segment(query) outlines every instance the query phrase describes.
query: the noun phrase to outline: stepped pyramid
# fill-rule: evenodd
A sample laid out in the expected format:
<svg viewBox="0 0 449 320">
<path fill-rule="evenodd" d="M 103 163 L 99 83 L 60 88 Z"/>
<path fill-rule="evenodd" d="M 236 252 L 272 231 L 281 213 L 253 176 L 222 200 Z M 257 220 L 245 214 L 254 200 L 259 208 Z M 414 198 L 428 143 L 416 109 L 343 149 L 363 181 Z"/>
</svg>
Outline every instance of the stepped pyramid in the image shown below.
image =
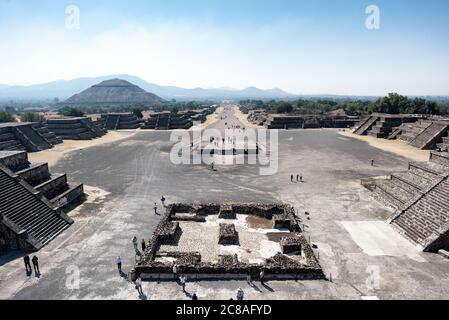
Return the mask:
<svg viewBox="0 0 449 320">
<path fill-rule="evenodd" d="M 22 151 L 0 151 L 0 239 L 7 247 L 0 247 L 0 255 L 5 250 L 29 249 L 38 250 L 47 244 L 70 226 L 74 222 L 65 213 L 84 200 L 84 192 L 82 183 L 71 187 L 68 183 L 66 174 L 53 175 L 49 172 L 47 163 L 31 164 L 28 160 L 27 152 Z"/>
<path fill-rule="evenodd" d="M 137 104 L 151 106 L 163 102 L 164 100 L 156 95 L 148 92 L 133 84 L 127 81 L 119 79 L 112 79 L 104 81 L 99 84 L 93 86 L 82 92 L 71 97 L 63 102 L 63 105 L 128 105 Z"/>
</svg>

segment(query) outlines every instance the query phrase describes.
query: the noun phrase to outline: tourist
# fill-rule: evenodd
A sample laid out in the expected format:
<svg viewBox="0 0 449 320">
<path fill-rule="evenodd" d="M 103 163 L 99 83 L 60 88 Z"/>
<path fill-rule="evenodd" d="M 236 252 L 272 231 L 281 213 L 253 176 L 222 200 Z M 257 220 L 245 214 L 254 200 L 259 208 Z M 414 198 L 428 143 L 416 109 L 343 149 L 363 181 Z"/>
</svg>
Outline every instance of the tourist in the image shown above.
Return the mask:
<svg viewBox="0 0 449 320">
<path fill-rule="evenodd" d="M 263 286 L 264 285 L 265 277 L 265 272 L 263 269 L 260 273 L 260 282 Z"/>
<path fill-rule="evenodd" d="M 0 252 L 6 251 L 6 243 L 4 239 L 2 238 L 0 238 Z"/>
<path fill-rule="evenodd" d="M 33 266 L 35 273 L 36 274 L 40 274 L 39 266 L 39 262 L 37 256 L 33 256 L 32 260 Z"/>
<path fill-rule="evenodd" d="M 239 301 L 243 300 L 244 296 L 244 290 L 243 292 L 242 288 L 239 288 L 237 291 L 237 300 L 241 300 Z"/>
<path fill-rule="evenodd" d="M 27 273 L 31 273 L 32 271 L 31 265 L 30 262 L 30 258 L 27 254 L 25 257 L 24 255 L 24 262 L 26 270 Z"/>
<path fill-rule="evenodd" d="M 173 273 L 175 276 L 176 278 L 178 274 L 178 269 L 176 264 L 174 264 L 172 269 Z"/>
<path fill-rule="evenodd" d="M 198 301 L 198 298 L 195 292 L 192 296 L 192 300 L 196 301 L 197 299 Z"/>
<path fill-rule="evenodd" d="M 141 242 L 142 252 L 145 252 L 146 248 L 146 244 L 144 239 L 143 238 Z"/>
<path fill-rule="evenodd" d="M 371 160 L 371 166 L 374 166 L 374 160 Z"/>
<path fill-rule="evenodd" d="M 157 205 L 155 201 L 154 206 L 154 212 L 156 216 L 157 214 Z"/>
<path fill-rule="evenodd" d="M 299 182 L 299 174 L 297 174 L 296 179 L 297 182 Z"/>
<path fill-rule="evenodd" d="M 165 200 L 166 200 L 164 196 L 162 196 L 161 201 L 162 204 L 165 208 Z"/>
<path fill-rule="evenodd" d="M 132 240 L 132 241 L 135 251 L 138 251 L 138 243 L 137 243 L 138 241 L 136 236 L 134 236 Z"/>
<path fill-rule="evenodd" d="M 292 174 L 291 174 L 291 181 L 292 183 L 294 179 L 294 175 Z"/>
<path fill-rule="evenodd" d="M 139 295 L 143 296 L 144 294 L 142 288 L 142 281 L 140 277 L 136 279 L 135 283 L 135 287 L 137 290 L 139 294 Z"/>
<path fill-rule="evenodd" d="M 187 280 L 186 276 L 182 275 L 181 274 L 180 278 L 179 278 L 183 293 L 184 292 L 186 292 L 185 287 L 186 289 L 186 284 Z"/>
<path fill-rule="evenodd" d="M 121 256 L 118 256 L 116 260 L 117 265 L 120 275 L 122 272 L 122 260 Z"/>
<path fill-rule="evenodd" d="M 303 177 L 301 173 L 300 177 L 300 181 L 302 184 L 303 180 Z"/>
</svg>

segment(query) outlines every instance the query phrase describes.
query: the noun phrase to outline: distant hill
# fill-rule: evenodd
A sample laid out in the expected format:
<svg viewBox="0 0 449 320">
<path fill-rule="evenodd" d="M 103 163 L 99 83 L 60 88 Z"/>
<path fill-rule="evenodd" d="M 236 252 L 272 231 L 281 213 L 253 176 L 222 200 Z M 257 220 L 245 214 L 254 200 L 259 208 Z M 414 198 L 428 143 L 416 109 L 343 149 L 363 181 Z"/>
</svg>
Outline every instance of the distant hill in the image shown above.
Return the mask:
<svg viewBox="0 0 449 320">
<path fill-rule="evenodd" d="M 94 85 L 80 93 L 74 95 L 60 104 L 67 105 L 119 105 L 140 104 L 150 106 L 155 105 L 164 101 L 163 99 L 152 93 L 147 92 L 138 86 L 131 83 L 125 80 L 119 79 L 115 79 L 105 80 L 98 84 Z"/>
<path fill-rule="evenodd" d="M 71 80 L 60 80 L 47 83 L 28 86 L 16 86 L 0 85 L 0 100 L 31 101 L 35 100 L 44 101 L 52 101 L 55 97 L 62 101 L 82 91 L 103 81 L 118 78 L 129 82 L 138 86 L 144 90 L 152 93 L 167 100 L 175 99 L 180 100 L 192 100 L 196 99 L 200 100 L 211 99 L 283 99 L 297 97 L 294 95 L 286 92 L 280 89 L 264 90 L 252 87 L 240 90 L 229 88 L 198 88 L 188 89 L 172 86 L 162 86 L 155 84 L 149 83 L 138 77 L 127 75 L 111 75 L 91 78 L 79 78 Z"/>
</svg>

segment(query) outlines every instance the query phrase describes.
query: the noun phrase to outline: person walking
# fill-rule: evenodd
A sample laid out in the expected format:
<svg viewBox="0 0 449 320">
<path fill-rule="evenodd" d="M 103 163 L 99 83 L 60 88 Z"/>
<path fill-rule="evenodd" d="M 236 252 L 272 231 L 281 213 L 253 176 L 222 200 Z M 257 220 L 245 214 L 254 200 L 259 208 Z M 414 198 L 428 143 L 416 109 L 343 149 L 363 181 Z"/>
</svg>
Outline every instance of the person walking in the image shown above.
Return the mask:
<svg viewBox="0 0 449 320">
<path fill-rule="evenodd" d="M 292 183 L 294 179 L 294 175 L 292 174 L 291 174 L 291 181 Z"/>
<path fill-rule="evenodd" d="M 240 301 L 244 299 L 244 290 L 243 292 L 242 288 L 239 288 L 237 291 L 237 300 L 239 300 Z"/>
<path fill-rule="evenodd" d="M 301 173 L 300 175 L 300 181 L 302 184 L 303 181 L 303 177 Z"/>
<path fill-rule="evenodd" d="M 166 200 L 164 196 L 162 196 L 161 199 L 162 206 L 166 207 L 165 206 L 165 202 Z"/>
<path fill-rule="evenodd" d="M 26 270 L 27 273 L 31 273 L 32 271 L 31 265 L 30 262 L 30 258 L 27 254 L 25 257 L 24 255 L 24 262 Z"/>
<path fill-rule="evenodd" d="M 118 256 L 116 260 L 117 265 L 120 275 L 122 272 L 122 260 L 121 256 Z"/>
<path fill-rule="evenodd" d="M 142 288 L 142 281 L 140 277 L 136 279 L 135 283 L 135 287 L 137 290 L 139 294 L 139 295 L 143 296 L 144 294 Z"/>
<path fill-rule="evenodd" d="M 260 282 L 263 286 L 264 285 L 265 279 L 265 272 L 263 269 L 260 273 Z"/>
<path fill-rule="evenodd" d="M 185 287 L 186 289 L 186 284 L 187 280 L 186 276 L 182 275 L 181 274 L 180 278 L 179 278 L 182 289 L 182 291 L 185 293 L 186 292 Z"/>
<path fill-rule="evenodd" d="M 299 174 L 297 174 L 296 179 L 297 182 L 299 182 Z"/>
<path fill-rule="evenodd" d="M 146 248 L 146 244 L 144 239 L 143 238 L 141 242 L 142 252 L 145 252 Z"/>
<path fill-rule="evenodd" d="M 34 270 L 36 274 L 40 274 L 39 266 L 39 262 L 37 256 L 33 256 L 32 261 Z"/>
<path fill-rule="evenodd" d="M 156 216 L 157 214 L 157 205 L 155 201 L 154 206 L 154 212 Z"/>
<path fill-rule="evenodd" d="M 132 240 L 132 241 L 135 251 L 138 251 L 138 241 L 136 236 L 134 236 Z"/>
</svg>

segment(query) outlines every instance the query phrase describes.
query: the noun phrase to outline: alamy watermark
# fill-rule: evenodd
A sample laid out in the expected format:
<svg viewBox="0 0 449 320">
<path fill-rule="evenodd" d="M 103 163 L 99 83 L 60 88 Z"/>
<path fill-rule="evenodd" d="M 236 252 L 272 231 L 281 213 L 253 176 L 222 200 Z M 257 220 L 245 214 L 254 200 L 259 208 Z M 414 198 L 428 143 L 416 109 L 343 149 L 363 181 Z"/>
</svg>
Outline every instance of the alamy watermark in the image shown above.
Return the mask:
<svg viewBox="0 0 449 320">
<path fill-rule="evenodd" d="M 381 26 L 380 19 L 380 10 L 379 6 L 375 5 L 369 5 L 368 7 L 367 5 L 365 12 L 368 16 L 365 21 L 365 25 L 368 30 L 380 30 Z"/>
<path fill-rule="evenodd" d="M 81 19 L 80 12 L 80 8 L 76 5 L 68 5 L 65 10 L 65 12 L 67 16 L 65 22 L 65 28 L 70 31 L 75 30 L 79 30 L 81 26 L 80 23 L 80 17 Z"/>
<path fill-rule="evenodd" d="M 173 164 L 180 165 L 195 165 L 206 164 L 213 168 L 215 164 L 241 164 L 258 165 L 260 175 L 268 176 L 277 173 L 278 167 L 278 130 L 254 129 L 227 129 L 223 131 L 215 129 L 195 130 L 191 131 L 185 130 L 174 130 L 171 135 L 170 141 L 175 143 L 170 153 L 170 159 Z"/>
</svg>

